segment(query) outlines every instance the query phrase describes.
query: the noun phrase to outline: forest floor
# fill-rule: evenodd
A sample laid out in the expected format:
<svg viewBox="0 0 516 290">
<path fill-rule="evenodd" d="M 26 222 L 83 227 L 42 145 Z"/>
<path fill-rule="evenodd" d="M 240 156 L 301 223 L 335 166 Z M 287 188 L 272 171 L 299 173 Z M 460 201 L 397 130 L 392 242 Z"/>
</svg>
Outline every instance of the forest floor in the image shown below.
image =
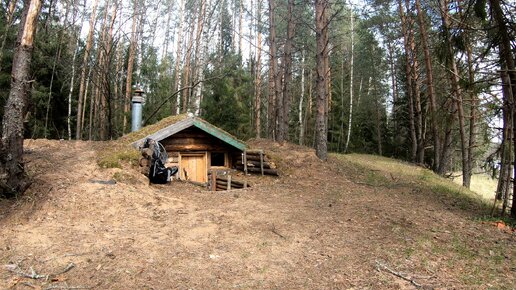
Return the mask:
<svg viewBox="0 0 516 290">
<path fill-rule="evenodd" d="M 253 184 L 250 189 L 221 192 L 210 192 L 191 184 L 175 181 L 170 185 L 149 185 L 147 178 L 128 165 L 121 169 L 100 169 L 96 162 L 97 151 L 110 143 L 37 140 L 25 140 L 27 165 L 34 182 L 27 194 L 17 200 L 0 200 L 0 289 L 254 289 L 258 288 L 303 289 L 514 289 L 516 282 L 516 234 L 512 229 L 485 218 L 486 208 L 474 195 L 424 169 L 390 159 L 364 155 L 331 155 L 328 162 L 320 162 L 311 149 L 290 144 L 280 145 L 263 141 L 252 141 L 252 146 L 264 148 L 277 164 L 282 177 L 246 177 Z"/>
</svg>

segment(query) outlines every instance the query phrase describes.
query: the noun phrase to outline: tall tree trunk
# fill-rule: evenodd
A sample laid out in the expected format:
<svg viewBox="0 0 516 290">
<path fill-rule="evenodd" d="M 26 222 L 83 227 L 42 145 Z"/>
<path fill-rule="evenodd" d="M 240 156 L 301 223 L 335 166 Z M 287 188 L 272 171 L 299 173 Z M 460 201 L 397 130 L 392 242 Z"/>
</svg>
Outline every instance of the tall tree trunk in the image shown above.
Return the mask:
<svg viewBox="0 0 516 290">
<path fill-rule="evenodd" d="M 397 83 L 396 79 L 397 71 L 395 63 L 394 50 L 393 44 L 390 42 L 387 43 L 388 49 L 388 53 L 389 65 L 391 80 L 392 96 L 393 100 L 392 115 L 394 132 L 398 132 L 398 92 Z"/>
<path fill-rule="evenodd" d="M 241 56 L 242 54 L 242 50 L 243 32 L 243 2 L 244 2 L 243 0 L 239 0 L 239 27 L 238 46 L 238 52 Z M 253 5 L 251 0 L 251 11 Z"/>
<path fill-rule="evenodd" d="M 55 72 L 58 60 L 60 59 L 61 49 L 61 43 L 62 41 L 60 40 L 58 45 L 58 49 L 54 58 L 53 64 L 52 67 L 51 75 L 49 87 L 49 91 L 46 106 L 46 110 L 44 128 L 44 138 L 47 138 L 48 126 L 50 110 L 52 97 L 53 87 Z"/>
<path fill-rule="evenodd" d="M 262 0 L 257 0 L 257 21 L 256 28 L 257 32 L 256 55 L 255 83 L 255 124 L 256 138 L 261 138 L 261 85 L 262 87 L 261 70 L 262 65 L 261 63 L 262 47 L 262 43 L 261 20 Z"/>
<path fill-rule="evenodd" d="M 194 65 L 194 69 L 195 75 L 197 81 L 201 81 L 204 77 L 204 72 L 203 72 L 206 61 L 205 60 L 205 56 L 207 49 L 207 32 L 205 28 L 207 19 L 206 16 L 206 12 L 207 0 L 201 0 L 201 5 L 198 20 L 195 49 Z M 194 104 L 194 113 L 196 116 L 200 115 L 200 111 L 202 98 L 202 89 L 203 85 L 201 82 L 197 87 L 193 89 L 195 97 Z"/>
<path fill-rule="evenodd" d="M 87 74 L 86 76 L 88 66 L 89 56 L 93 44 L 93 40 L 95 25 L 96 15 L 96 11 L 98 3 L 98 0 L 95 0 L 93 4 L 92 12 L 89 23 L 89 30 L 85 49 L 83 59 L 79 89 L 78 101 L 77 106 L 77 113 L 76 134 L 75 138 L 78 140 L 82 138 L 82 131 L 84 127 L 84 117 L 81 113 L 86 104 L 84 100 L 85 96 L 85 90 L 87 85 L 86 80 Z"/>
<path fill-rule="evenodd" d="M 435 91 L 434 87 L 432 63 L 430 51 L 428 41 L 428 34 L 426 28 L 426 24 L 424 20 L 424 16 L 421 7 L 420 0 L 415 1 L 416 6 L 418 19 L 421 36 L 421 42 L 423 47 L 425 63 L 426 75 L 427 88 L 429 100 L 430 105 L 431 123 L 433 142 L 433 162 L 432 167 L 435 172 L 438 170 L 440 161 L 440 141 L 438 128 L 437 115 L 437 107 Z"/>
<path fill-rule="evenodd" d="M 416 130 L 414 118 L 413 91 L 412 77 L 411 66 L 411 59 L 410 55 L 412 54 L 410 45 L 409 44 L 409 30 L 406 16 L 403 9 L 402 0 L 398 0 L 399 15 L 401 20 L 402 28 L 403 39 L 405 52 L 405 68 L 407 80 L 406 88 L 406 92 L 408 101 L 409 123 L 410 128 L 411 150 L 411 161 L 416 163 L 417 151 L 418 147 L 416 134 Z"/>
<path fill-rule="evenodd" d="M 186 88 L 183 92 L 182 108 L 181 112 L 185 114 L 188 110 L 190 101 L 191 89 L 189 88 L 191 80 L 190 80 L 192 68 L 192 54 L 194 43 L 194 37 L 195 25 L 190 26 L 190 32 L 189 36 L 185 59 L 183 70 L 183 88 Z M 194 12 L 191 19 L 195 19 L 196 15 Z M 201 11 L 197 11 L 200 13 L 201 14 Z M 202 17 L 201 15 L 198 16 Z"/>
<path fill-rule="evenodd" d="M 382 137 L 381 122 L 382 118 L 381 114 L 379 101 L 379 97 L 377 94 L 376 81 L 374 85 L 375 105 L 376 129 L 377 145 L 378 155 L 383 156 Z"/>
<path fill-rule="evenodd" d="M 282 142 L 289 139 L 288 133 L 289 129 L 289 117 L 291 102 L 291 92 L 292 70 L 292 44 L 294 36 L 294 29 L 295 29 L 293 16 L 294 0 L 288 0 L 287 25 L 287 36 L 284 47 L 284 57 L 283 59 L 284 71 L 282 97 L 282 104 L 278 104 L 280 108 L 278 120 L 279 124 L 279 128 L 277 136 L 277 141 Z"/>
<path fill-rule="evenodd" d="M 328 64 L 328 26 L 329 22 L 327 14 L 330 7 L 329 1 L 325 0 L 316 0 L 315 3 L 316 48 L 316 60 L 317 76 L 316 80 L 317 102 L 316 127 L 316 140 L 315 144 L 316 154 L 320 159 L 325 160 L 327 159 L 327 140 L 328 130 L 327 123 L 328 101 L 328 81 L 327 81 L 329 69 Z"/>
<path fill-rule="evenodd" d="M 410 50 L 411 77 L 412 79 L 414 107 L 415 111 L 414 112 L 415 121 L 417 152 L 416 157 L 416 161 L 419 165 L 424 163 L 425 147 L 425 141 L 423 123 L 423 114 L 421 102 L 421 91 L 419 79 L 419 65 L 417 49 L 415 41 L 415 36 L 414 21 L 409 12 L 410 10 L 410 4 L 409 0 L 405 0 L 406 9 L 407 11 L 406 20 L 408 31 Z"/>
<path fill-rule="evenodd" d="M 176 50 L 175 67 L 174 72 L 175 75 L 174 80 L 174 86 L 172 91 L 178 91 L 176 98 L 175 108 L 172 108 L 172 113 L 179 114 L 181 106 L 180 101 L 181 103 L 181 92 L 179 92 L 181 80 L 181 76 L 180 71 L 182 60 L 183 37 L 184 23 L 183 25 L 184 19 L 185 11 L 185 0 L 181 0 L 180 3 L 180 11 L 179 9 L 180 17 L 178 35 L 177 45 Z"/>
<path fill-rule="evenodd" d="M 305 50 L 304 47 L 302 51 L 301 70 L 301 93 L 299 103 L 299 123 L 298 121 L 299 127 L 299 143 L 300 145 L 304 145 L 305 129 L 305 122 L 303 116 L 303 106 L 305 91 Z"/>
<path fill-rule="evenodd" d="M 269 85 L 268 108 L 268 137 L 272 139 L 276 139 L 276 120 L 277 116 L 276 111 L 277 90 L 276 85 L 277 73 L 278 75 L 277 66 L 277 52 L 275 14 L 276 5 L 274 0 L 269 0 L 269 66 Z"/>
<path fill-rule="evenodd" d="M 468 164 L 468 157 L 467 142 L 465 130 L 464 112 L 463 110 L 462 91 L 459 82 L 459 71 L 455 60 L 455 56 L 452 45 L 452 37 L 450 31 L 451 28 L 450 23 L 450 17 L 448 11 L 448 0 L 440 0 L 440 6 L 441 14 L 445 37 L 446 47 L 448 59 L 447 63 L 448 65 L 448 71 L 452 87 L 452 94 L 456 105 L 458 117 L 461 149 L 463 181 L 463 185 L 469 189 L 471 177 L 471 170 Z"/>
<path fill-rule="evenodd" d="M 352 125 L 353 105 L 353 84 L 354 62 L 354 17 L 352 9 L 350 11 L 351 34 L 351 49 L 350 72 L 350 99 L 349 108 L 348 127 L 346 141 L 344 149 L 344 152 L 347 153 L 348 151 L 351 134 Z"/>
<path fill-rule="evenodd" d="M 512 120 L 511 125 L 504 121 L 504 129 L 508 128 L 512 131 L 516 128 L 515 106 L 514 101 L 514 94 L 516 91 L 516 79 L 515 56 L 512 49 L 511 44 L 514 40 L 514 35 L 509 35 L 510 27 L 505 19 L 501 5 L 500 0 L 489 0 L 490 7 L 492 12 L 491 16 L 493 21 L 496 25 L 500 38 L 499 47 L 499 54 L 501 70 L 501 76 L 503 91 L 504 104 L 509 104 L 503 108 L 510 114 Z M 511 217 L 516 218 L 516 182 L 513 182 L 513 193 L 511 212 Z M 516 138 L 511 138 L 514 143 L 512 147 L 514 151 L 513 158 L 516 158 Z M 510 182 L 510 180 L 503 180 L 500 177 L 499 184 L 505 182 Z M 516 159 L 514 160 L 508 160 L 510 161 L 516 162 Z M 516 165 L 514 168 L 516 175 Z M 509 183 L 505 186 L 509 186 Z M 512 132 L 513 135 L 516 133 Z"/>
<path fill-rule="evenodd" d="M 98 128 L 99 136 L 100 140 L 107 140 L 107 108 L 106 93 L 107 95 L 106 85 L 107 61 L 106 52 L 109 46 L 107 42 L 109 25 L 108 20 L 109 15 L 108 8 L 110 4 L 110 0 L 106 0 L 106 5 L 104 9 L 104 16 L 102 24 L 101 33 L 98 52 L 97 54 L 98 66 L 98 70 L 97 74 L 98 80 L 97 87 L 98 91 L 97 98 L 97 105 L 98 110 L 96 111 L 98 114 Z"/>
<path fill-rule="evenodd" d="M 132 90 L 133 74 L 137 42 L 137 25 L 138 21 L 137 18 L 139 11 L 139 0 L 134 0 L 133 5 L 134 5 L 133 10 L 132 21 L 131 38 L 129 47 L 129 51 L 126 82 L 124 105 L 123 132 L 124 133 L 126 132 L 127 128 L 128 121 L 127 121 L 130 108 L 131 98 L 132 94 Z"/>
<path fill-rule="evenodd" d="M 74 36 L 76 39 L 73 56 L 72 59 L 72 70 L 71 74 L 70 87 L 68 97 L 68 109 L 67 122 L 68 140 L 72 139 L 71 123 L 72 107 L 72 96 L 74 87 L 75 75 L 75 64 L 79 48 L 79 46 L 80 36 L 78 35 L 80 32 L 80 28 L 78 32 L 74 30 Z M 73 14 L 73 18 L 72 22 L 75 23 L 76 16 L 77 12 L 75 7 L 75 3 L 72 3 L 74 11 Z M 81 17 L 81 25 L 83 21 L 83 17 Z M 80 115 L 79 111 L 76 115 Z"/>
<path fill-rule="evenodd" d="M 4 114 L 2 128 L 2 136 L 0 146 L 0 194 L 9 197 L 25 191 L 31 183 L 25 171 L 23 157 L 24 118 L 27 110 L 28 102 L 28 95 L 30 91 L 30 78 L 29 73 L 33 48 L 33 41 L 35 36 L 38 17 L 41 6 L 41 0 L 24 0 L 24 10 L 21 23 L 23 23 L 18 33 L 17 44 L 13 59 L 11 79 L 11 89 L 4 110 Z"/>
</svg>

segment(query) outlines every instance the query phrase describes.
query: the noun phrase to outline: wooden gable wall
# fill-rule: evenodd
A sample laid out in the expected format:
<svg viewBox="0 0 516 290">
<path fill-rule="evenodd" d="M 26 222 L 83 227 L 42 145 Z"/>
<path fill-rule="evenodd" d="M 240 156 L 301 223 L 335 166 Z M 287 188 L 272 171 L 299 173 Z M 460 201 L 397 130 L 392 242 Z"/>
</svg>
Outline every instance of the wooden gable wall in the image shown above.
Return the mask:
<svg viewBox="0 0 516 290">
<path fill-rule="evenodd" d="M 168 152 L 177 152 L 200 151 L 207 151 L 212 152 L 212 151 L 233 153 L 239 150 L 218 139 L 198 128 L 192 126 L 162 140 L 161 143 Z"/>
</svg>

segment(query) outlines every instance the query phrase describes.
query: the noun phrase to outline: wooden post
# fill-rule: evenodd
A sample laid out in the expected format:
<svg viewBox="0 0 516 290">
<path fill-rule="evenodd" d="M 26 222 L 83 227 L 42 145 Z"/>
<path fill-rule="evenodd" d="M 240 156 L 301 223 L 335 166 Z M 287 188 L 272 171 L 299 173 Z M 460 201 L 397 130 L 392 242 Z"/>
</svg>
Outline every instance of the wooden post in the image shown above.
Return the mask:
<svg viewBox="0 0 516 290">
<path fill-rule="evenodd" d="M 260 151 L 260 165 L 262 177 L 264 175 L 264 171 L 263 158 L 264 160 L 263 156 L 263 153 L 264 152 Z"/>
<path fill-rule="evenodd" d="M 212 191 L 216 191 L 216 187 L 217 187 L 216 183 L 217 175 L 217 171 L 215 170 L 213 170 L 211 176 L 211 184 L 212 188 L 211 189 Z"/>
<path fill-rule="evenodd" d="M 243 155 L 243 159 L 244 171 L 246 175 L 248 174 L 247 165 L 247 152 L 248 151 L 244 150 Z"/>
<path fill-rule="evenodd" d="M 228 175 L 227 180 L 227 190 L 231 190 L 231 175 Z"/>
</svg>

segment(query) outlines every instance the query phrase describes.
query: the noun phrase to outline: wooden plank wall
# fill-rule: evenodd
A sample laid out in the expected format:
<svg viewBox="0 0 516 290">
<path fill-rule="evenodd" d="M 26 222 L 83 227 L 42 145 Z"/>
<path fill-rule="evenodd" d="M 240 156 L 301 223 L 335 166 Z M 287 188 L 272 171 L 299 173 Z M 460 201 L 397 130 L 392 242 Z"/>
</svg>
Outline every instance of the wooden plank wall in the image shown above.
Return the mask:
<svg viewBox="0 0 516 290">
<path fill-rule="evenodd" d="M 208 151 L 229 152 L 238 151 L 238 150 L 217 138 L 214 137 L 195 127 L 190 127 L 167 138 L 161 141 L 161 142 L 168 152 L 198 151 Z"/>
</svg>

